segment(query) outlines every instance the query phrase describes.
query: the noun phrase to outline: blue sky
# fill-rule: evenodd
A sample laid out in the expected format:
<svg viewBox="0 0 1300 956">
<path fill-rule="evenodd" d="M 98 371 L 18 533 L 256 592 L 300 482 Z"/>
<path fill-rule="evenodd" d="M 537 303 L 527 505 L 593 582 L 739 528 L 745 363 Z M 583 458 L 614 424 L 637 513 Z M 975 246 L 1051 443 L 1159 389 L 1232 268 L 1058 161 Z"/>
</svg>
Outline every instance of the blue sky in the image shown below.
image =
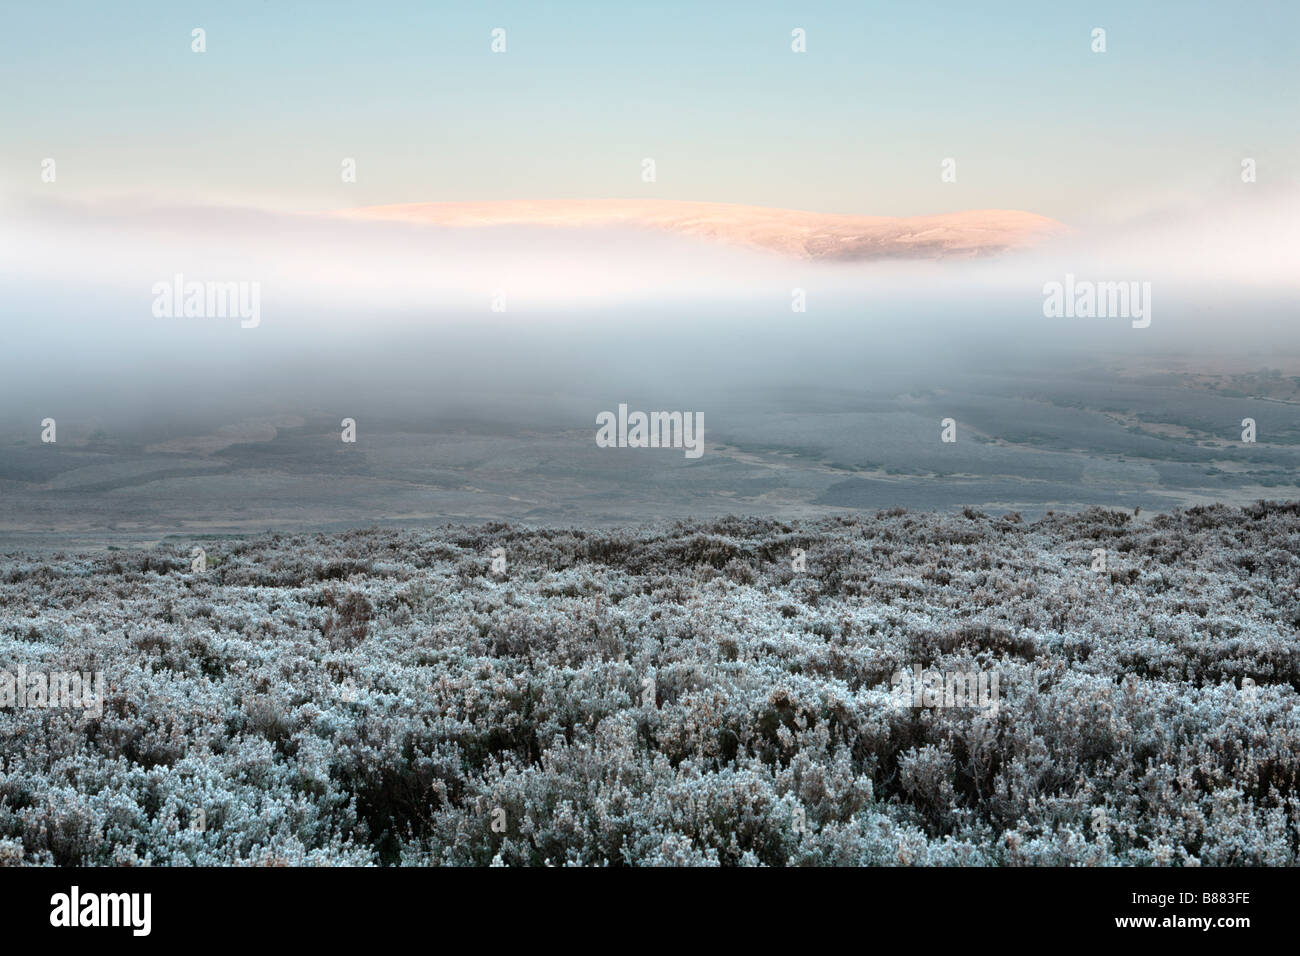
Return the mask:
<svg viewBox="0 0 1300 956">
<path fill-rule="evenodd" d="M 50 2 L 6 3 L 0 19 L 0 191 L 78 197 L 142 195 L 303 209 L 430 200 L 633 197 L 722 201 L 863 214 L 904 215 L 987 207 L 1028 209 L 1070 221 L 1126 215 L 1235 187 L 1242 156 L 1257 158 L 1261 185 L 1295 183 L 1300 165 L 1300 3 L 1251 3 L 654 3 L 524 3 Z M 957 160 L 957 183 L 941 183 L 938 164 L 947 156 Z M 342 158 L 357 159 L 358 183 L 340 183 Z M 57 160 L 58 184 L 40 183 L 40 161 Z M 508 53 L 490 53 L 492 28 L 506 28 Z M 808 53 L 792 54 L 790 32 L 806 28 Z M 207 53 L 191 53 L 190 30 L 207 30 Z M 1094 26 L 1107 30 L 1106 54 L 1089 49 Z M 656 159 L 658 182 L 641 182 L 642 158 Z"/>
</svg>

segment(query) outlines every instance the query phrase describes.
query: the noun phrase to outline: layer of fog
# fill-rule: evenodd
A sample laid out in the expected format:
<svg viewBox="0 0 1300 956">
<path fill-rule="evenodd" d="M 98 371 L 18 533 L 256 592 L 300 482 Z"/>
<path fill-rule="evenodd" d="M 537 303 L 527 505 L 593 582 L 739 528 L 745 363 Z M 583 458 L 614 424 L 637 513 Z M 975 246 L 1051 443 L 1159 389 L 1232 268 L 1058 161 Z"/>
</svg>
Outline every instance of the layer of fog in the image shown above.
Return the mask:
<svg viewBox="0 0 1300 956">
<path fill-rule="evenodd" d="M 955 371 L 1028 376 L 1053 364 L 1116 354 L 1144 358 L 1256 356 L 1261 364 L 1300 346 L 1299 196 L 1243 185 L 1241 193 L 993 259 L 929 262 L 816 263 L 665 234 L 619 229 L 574 231 L 508 227 L 454 230 L 236 209 L 163 207 L 139 200 L 92 206 L 52 201 L 9 208 L 0 229 L 0 305 L 5 319 L 0 366 L 0 424 L 50 415 L 168 431 L 281 410 L 339 415 L 366 409 L 404 416 L 432 414 L 588 423 L 593 412 L 635 398 L 678 409 L 706 395 L 742 401 L 755 392 L 938 382 Z M 1080 280 L 1151 283 L 1150 327 L 1135 329 L 1127 318 L 1045 318 L 1044 285 L 1069 274 Z M 256 328 L 242 328 L 240 317 L 157 317 L 155 287 L 181 274 L 185 281 L 258 283 L 260 296 Z M 791 309 L 800 289 L 807 311 Z"/>
</svg>

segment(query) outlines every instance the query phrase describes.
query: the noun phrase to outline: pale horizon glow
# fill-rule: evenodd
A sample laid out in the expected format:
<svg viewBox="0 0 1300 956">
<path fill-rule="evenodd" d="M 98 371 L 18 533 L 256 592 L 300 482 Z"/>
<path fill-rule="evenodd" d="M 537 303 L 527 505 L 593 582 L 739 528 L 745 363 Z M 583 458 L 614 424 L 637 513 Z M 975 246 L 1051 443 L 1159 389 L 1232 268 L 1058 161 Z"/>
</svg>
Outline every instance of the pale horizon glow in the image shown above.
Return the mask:
<svg viewBox="0 0 1300 956">
<path fill-rule="evenodd" d="M 1235 187 L 1244 156 L 1258 162 L 1258 190 L 1297 183 L 1300 7 L 1286 0 L 1264 0 L 1244 13 L 1227 4 L 1093 2 L 1083 9 L 1018 0 L 989 10 L 965 4 L 861 4 L 667 3 L 644 9 L 516 2 L 464 7 L 395 1 L 379 19 L 362 7 L 235 2 L 219 6 L 146 0 L 126 6 L 53 0 L 6 8 L 0 33 L 0 76 L 15 94 L 0 100 L 0 196 L 99 199 L 144 195 L 172 204 L 252 206 L 286 213 L 414 202 L 608 198 L 690 200 L 867 216 L 935 215 L 966 209 L 1020 209 L 1077 226 L 1119 222 Z M 57 184 L 39 180 L 44 158 L 58 161 Z M 507 30 L 507 52 L 491 53 L 491 30 Z M 1091 30 L 1107 29 L 1107 52 L 1091 52 Z M 357 160 L 357 182 L 340 182 L 343 159 Z M 806 30 L 807 53 L 791 52 L 793 28 Z M 207 52 L 191 52 L 193 28 L 206 29 Z M 956 182 L 941 182 L 940 163 L 956 160 Z M 640 180 L 644 158 L 656 160 L 656 182 Z"/>
</svg>

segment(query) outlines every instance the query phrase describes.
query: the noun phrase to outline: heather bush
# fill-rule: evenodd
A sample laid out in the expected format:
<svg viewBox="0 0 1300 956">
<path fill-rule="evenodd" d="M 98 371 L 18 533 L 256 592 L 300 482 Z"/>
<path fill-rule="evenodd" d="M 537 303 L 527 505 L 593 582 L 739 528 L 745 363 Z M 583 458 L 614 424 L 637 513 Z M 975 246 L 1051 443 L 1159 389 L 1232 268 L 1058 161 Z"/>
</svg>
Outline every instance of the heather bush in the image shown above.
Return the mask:
<svg viewBox="0 0 1300 956">
<path fill-rule="evenodd" d="M 1300 861 L 1300 641 L 1300 506 L 1263 501 L 1248 508 L 1198 507 L 1143 521 L 1102 509 L 1026 522 L 1014 515 L 885 513 L 804 523 L 738 518 L 614 533 L 485 525 L 422 533 L 374 530 L 205 542 L 210 568 L 192 573 L 186 547 L 0 560 L 0 667 L 105 672 L 103 713 L 17 707 L 0 710 L 0 865 L 1293 865 Z M 997 708 L 900 706 L 891 680 L 914 665 L 950 673 L 998 674 Z M 507 574 L 492 574 L 490 553 L 499 546 L 510 556 Z M 1092 549 L 1107 550 L 1107 570 L 1092 571 Z M 792 549 L 807 551 L 806 571 L 791 568 Z"/>
</svg>

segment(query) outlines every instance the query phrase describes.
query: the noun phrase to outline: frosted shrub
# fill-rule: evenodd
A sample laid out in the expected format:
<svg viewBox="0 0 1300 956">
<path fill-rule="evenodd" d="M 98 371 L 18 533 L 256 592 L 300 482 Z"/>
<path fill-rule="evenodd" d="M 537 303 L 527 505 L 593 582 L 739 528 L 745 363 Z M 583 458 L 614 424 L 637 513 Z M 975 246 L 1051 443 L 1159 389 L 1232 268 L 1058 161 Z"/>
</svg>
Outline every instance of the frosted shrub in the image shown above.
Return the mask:
<svg viewBox="0 0 1300 956">
<path fill-rule="evenodd" d="M 1300 843 L 1300 643 L 1300 507 L 1263 502 L 1245 509 L 1190 508 L 1136 527 L 1127 513 L 1097 510 L 1030 523 L 1008 516 L 883 513 L 799 524 L 744 518 L 626 532 L 525 531 L 498 524 L 430 533 L 371 531 L 212 542 L 205 574 L 190 574 L 186 548 L 0 561 L 0 667 L 105 672 L 104 713 L 15 708 L 0 712 L 0 865 L 1296 865 Z M 898 707 L 890 676 L 918 664 L 945 673 L 1000 675 L 997 709 Z M 494 548 L 509 554 L 508 574 L 490 573 Z M 1107 550 L 1107 571 L 1091 570 L 1092 549 Z M 793 549 L 806 552 L 806 569 L 792 570 Z"/>
</svg>

